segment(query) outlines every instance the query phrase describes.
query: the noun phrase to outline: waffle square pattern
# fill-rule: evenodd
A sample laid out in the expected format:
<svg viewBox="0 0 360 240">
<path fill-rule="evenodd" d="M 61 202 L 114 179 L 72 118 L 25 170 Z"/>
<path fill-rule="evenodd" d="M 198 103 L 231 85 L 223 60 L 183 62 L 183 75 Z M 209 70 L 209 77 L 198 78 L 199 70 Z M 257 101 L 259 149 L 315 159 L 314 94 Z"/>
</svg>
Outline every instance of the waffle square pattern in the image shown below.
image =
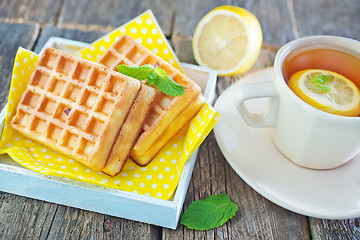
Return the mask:
<svg viewBox="0 0 360 240">
<path fill-rule="evenodd" d="M 140 82 L 136 80 L 110 70 L 100 65 L 48 47 L 44 52 L 31 76 L 30 81 L 18 104 L 16 113 L 11 122 L 12 127 L 26 136 L 74 159 L 95 170 L 103 170 L 112 146 L 118 133 L 128 114 L 140 88 Z"/>
</svg>

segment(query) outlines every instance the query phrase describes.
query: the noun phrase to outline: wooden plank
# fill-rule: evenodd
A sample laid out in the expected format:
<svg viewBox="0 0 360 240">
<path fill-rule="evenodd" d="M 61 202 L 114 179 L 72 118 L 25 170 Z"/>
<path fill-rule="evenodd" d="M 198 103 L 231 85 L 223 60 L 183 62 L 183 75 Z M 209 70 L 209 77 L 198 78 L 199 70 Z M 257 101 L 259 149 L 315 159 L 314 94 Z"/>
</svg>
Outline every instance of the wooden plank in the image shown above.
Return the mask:
<svg viewBox="0 0 360 240">
<path fill-rule="evenodd" d="M 264 198 L 252 189 L 236 175 L 230 166 L 226 165 L 228 193 L 239 204 L 239 213 L 233 221 L 231 221 L 230 232 L 230 239 L 310 239 L 308 226 L 307 225 L 307 217 L 299 215 L 276 205 Z"/>
<path fill-rule="evenodd" d="M 258 19 L 262 29 L 263 35 L 263 43 L 268 44 L 276 45 L 280 45 L 284 44 L 289 41 L 294 39 L 296 36 L 294 35 L 289 8 L 291 0 L 280 0 L 258 1 L 244 1 L 243 3 L 235 0 L 232 0 L 232 4 L 246 9 L 253 13 Z"/>
<path fill-rule="evenodd" d="M 63 206 L 59 206 L 53 219 L 50 230 L 48 234 L 48 239 L 130 239 L 135 236 L 138 239 L 150 239 L 151 234 L 154 227 L 148 224 L 138 223 L 131 221 L 101 214 Z"/>
<path fill-rule="evenodd" d="M 56 21 L 57 14 L 61 6 L 61 1 L 55 0 L 31 0 L 27 1 L 21 0 L 2 0 L 0 4 L 0 20 L 5 21 L 17 22 L 28 21 L 40 23 L 55 23 Z"/>
<path fill-rule="evenodd" d="M 30 237 L 33 239 L 46 239 L 50 227 L 57 209 L 57 205 L 18 196 L 4 193 L 0 193 L 0 239 L 25 239 Z"/>
<path fill-rule="evenodd" d="M 9 194 L 0 194 L 0 239 L 132 239 L 135 235 L 137 239 L 150 239 L 158 234 L 157 228 L 148 224 L 141 223 L 137 223 L 127 220 L 73 208 L 54 204 Z"/>
<path fill-rule="evenodd" d="M 26 48 L 32 48 L 39 33 L 40 26 L 37 24 L 26 24 L 4 23 L 0 23 L 0 70 L 1 74 L 0 79 L 0 105 L 1 109 L 5 106 L 9 92 L 11 77 L 13 66 L 15 56 L 17 51 L 20 46 Z"/>
<path fill-rule="evenodd" d="M 359 218 L 343 220 L 326 220 L 322 219 L 310 218 L 310 224 L 312 235 L 312 239 L 316 240 L 325 239 L 360 239 L 360 220 Z"/>
<path fill-rule="evenodd" d="M 356 30 L 360 21 L 360 5 L 358 0 L 336 1 L 338 0 L 317 0 L 310 3 L 303 1 L 293 1 L 294 14 L 296 26 L 299 36 L 319 35 L 323 34 L 328 35 L 334 35 L 352 38 L 355 39 L 360 40 L 360 31 Z"/>
<path fill-rule="evenodd" d="M 108 32 L 102 31 L 83 31 L 72 29 L 64 28 L 60 28 L 49 25 L 46 25 L 41 34 L 40 38 L 39 38 L 35 47 L 34 51 L 38 53 L 50 37 L 61 37 L 73 40 L 80 41 L 88 43 L 90 43 L 96 40 L 106 34 Z"/>
<path fill-rule="evenodd" d="M 137 0 L 131 1 L 123 0 L 119 1 L 105 0 L 81 0 L 77 1 L 65 0 L 63 9 L 60 13 L 59 18 L 59 26 L 66 27 L 74 27 L 82 29 L 95 29 L 99 30 L 105 27 L 107 31 L 109 31 L 123 24 L 149 9 L 153 10 L 154 14 L 166 36 L 171 35 L 171 27 L 173 15 L 173 1 L 165 1 L 157 0 L 141 1 Z"/>
<path fill-rule="evenodd" d="M 176 55 L 182 63 L 183 62 L 197 64 L 195 60 L 193 55 L 192 44 L 192 37 L 190 36 L 186 36 L 177 34 L 173 34 L 171 40 L 172 44 L 173 42 L 173 47 Z"/>
<path fill-rule="evenodd" d="M 230 4 L 230 0 L 220 0 L 222 1 L 214 0 L 201 0 L 197 1 L 189 0 L 182 1 L 176 1 L 175 10 L 176 8 L 174 27 L 174 33 L 187 36 L 192 36 L 195 30 L 196 26 L 202 17 L 206 15 L 209 11 L 218 6 L 222 5 L 226 5 Z"/>
</svg>

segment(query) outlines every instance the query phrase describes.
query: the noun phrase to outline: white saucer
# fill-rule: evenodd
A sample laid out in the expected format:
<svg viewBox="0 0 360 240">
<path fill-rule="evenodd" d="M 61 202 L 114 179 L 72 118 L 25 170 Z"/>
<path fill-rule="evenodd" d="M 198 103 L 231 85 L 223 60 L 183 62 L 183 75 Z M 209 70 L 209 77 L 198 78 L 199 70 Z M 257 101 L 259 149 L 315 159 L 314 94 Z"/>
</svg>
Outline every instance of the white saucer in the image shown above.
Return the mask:
<svg viewBox="0 0 360 240">
<path fill-rule="evenodd" d="M 234 104 L 234 89 L 244 81 L 271 80 L 273 68 L 268 68 L 245 77 L 231 86 L 221 94 L 215 105 L 216 110 L 220 113 L 221 117 L 214 130 L 217 141 L 223 154 L 231 166 L 240 177 L 255 190 L 269 200 L 287 209 L 297 213 L 313 217 L 331 219 L 345 219 L 360 217 L 360 159 L 359 155 L 343 166 L 332 170 L 314 170 L 303 168 L 293 163 L 280 153 L 271 140 L 270 130 L 266 128 L 251 128 L 243 121 Z M 257 111 L 266 110 L 267 99 L 257 99 L 246 102 L 248 108 Z"/>
</svg>

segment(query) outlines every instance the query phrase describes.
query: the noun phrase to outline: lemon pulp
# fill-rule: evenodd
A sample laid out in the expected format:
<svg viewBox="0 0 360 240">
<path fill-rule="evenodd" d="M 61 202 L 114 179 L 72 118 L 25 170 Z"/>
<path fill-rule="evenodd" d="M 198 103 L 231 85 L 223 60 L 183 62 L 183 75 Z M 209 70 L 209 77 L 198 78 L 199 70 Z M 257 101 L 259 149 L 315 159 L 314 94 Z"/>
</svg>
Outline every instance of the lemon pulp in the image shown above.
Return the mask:
<svg viewBox="0 0 360 240">
<path fill-rule="evenodd" d="M 255 62 L 260 52 L 262 41 L 262 33 L 260 25 L 256 17 L 250 12 L 242 8 L 234 6 L 221 6 L 211 11 L 205 16 L 201 20 L 197 26 L 193 38 L 193 51 L 195 59 L 199 65 L 208 67 L 217 71 L 219 76 L 223 76 L 239 74 L 248 70 Z"/>
<path fill-rule="evenodd" d="M 325 112 L 343 116 L 360 116 L 360 92 L 357 86 L 352 81 L 337 73 L 330 71 L 318 69 L 309 69 L 307 70 L 300 71 L 292 75 L 288 83 L 288 84 L 292 91 L 304 101 L 310 105 Z M 324 75 L 328 77 L 328 81 L 322 84 L 325 88 L 320 90 L 312 80 L 319 75 Z"/>
</svg>

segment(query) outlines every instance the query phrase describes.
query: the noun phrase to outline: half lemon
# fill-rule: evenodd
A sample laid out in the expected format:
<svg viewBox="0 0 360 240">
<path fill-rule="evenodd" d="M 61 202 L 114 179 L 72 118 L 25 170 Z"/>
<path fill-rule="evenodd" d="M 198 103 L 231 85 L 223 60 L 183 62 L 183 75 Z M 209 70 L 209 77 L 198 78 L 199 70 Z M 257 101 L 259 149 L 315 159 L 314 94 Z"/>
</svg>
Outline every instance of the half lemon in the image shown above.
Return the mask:
<svg viewBox="0 0 360 240">
<path fill-rule="evenodd" d="M 221 6 L 212 10 L 202 18 L 198 24 L 194 33 L 192 44 L 193 44 L 193 51 L 195 59 L 199 65 L 207 67 L 216 70 L 219 76 L 226 76 L 240 74 L 248 70 L 255 62 L 260 52 L 262 43 L 262 33 L 260 25 L 256 17 L 250 12 L 242 8 L 234 6 Z"/>
<path fill-rule="evenodd" d="M 300 71 L 292 75 L 288 83 L 289 86 L 295 94 L 308 104 L 323 111 L 334 114 L 344 116 L 360 116 L 360 92 L 357 86 L 352 81 L 337 73 L 331 71 L 316 69 L 309 69 L 307 70 Z"/>
</svg>

